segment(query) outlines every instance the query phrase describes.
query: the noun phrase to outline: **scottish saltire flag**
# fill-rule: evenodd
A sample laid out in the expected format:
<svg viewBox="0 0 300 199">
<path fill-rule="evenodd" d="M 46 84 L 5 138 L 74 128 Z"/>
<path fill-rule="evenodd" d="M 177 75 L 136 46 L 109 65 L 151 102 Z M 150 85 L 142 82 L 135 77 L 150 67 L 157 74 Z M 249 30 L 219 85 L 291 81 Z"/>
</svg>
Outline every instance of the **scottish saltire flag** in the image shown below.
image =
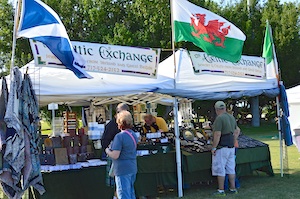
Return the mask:
<svg viewBox="0 0 300 199">
<path fill-rule="evenodd" d="M 191 42 L 195 45 L 204 50 L 207 54 L 215 56 L 232 62 L 236 62 L 240 60 L 244 43 L 246 37 L 244 33 L 238 28 L 230 22 L 218 15 L 203 8 L 193 4 L 186 0 L 173 0 L 172 13 L 173 17 L 175 41 L 176 42 L 184 41 Z"/>
<path fill-rule="evenodd" d="M 74 51 L 67 34 L 66 30 L 59 17 L 52 9 L 40 0 L 22 0 L 22 9 L 19 27 L 17 33 L 17 37 L 22 37 L 29 38 L 34 40 L 39 41 L 46 45 L 49 49 L 62 63 L 66 68 L 72 70 L 78 78 L 92 78 L 83 68 L 85 63 L 81 56 Z"/>
</svg>

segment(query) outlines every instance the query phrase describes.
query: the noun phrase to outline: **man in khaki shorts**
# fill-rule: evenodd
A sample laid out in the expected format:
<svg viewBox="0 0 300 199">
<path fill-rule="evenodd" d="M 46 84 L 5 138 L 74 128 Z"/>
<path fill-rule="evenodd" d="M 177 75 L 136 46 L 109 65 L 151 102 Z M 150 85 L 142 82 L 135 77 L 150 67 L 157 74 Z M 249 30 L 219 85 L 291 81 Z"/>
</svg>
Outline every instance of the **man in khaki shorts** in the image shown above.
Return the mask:
<svg viewBox="0 0 300 199">
<path fill-rule="evenodd" d="M 239 136 L 240 130 L 238 126 L 234 117 L 226 111 L 226 104 L 222 101 L 217 101 L 215 104 L 215 109 L 217 116 L 213 124 L 213 141 L 211 153 L 212 153 L 212 175 L 217 176 L 218 184 L 218 190 L 213 194 L 216 196 L 226 196 L 224 189 L 225 174 L 228 174 L 230 184 L 229 193 L 237 194 L 238 193 L 235 186 L 235 151 L 234 144 Z"/>
</svg>

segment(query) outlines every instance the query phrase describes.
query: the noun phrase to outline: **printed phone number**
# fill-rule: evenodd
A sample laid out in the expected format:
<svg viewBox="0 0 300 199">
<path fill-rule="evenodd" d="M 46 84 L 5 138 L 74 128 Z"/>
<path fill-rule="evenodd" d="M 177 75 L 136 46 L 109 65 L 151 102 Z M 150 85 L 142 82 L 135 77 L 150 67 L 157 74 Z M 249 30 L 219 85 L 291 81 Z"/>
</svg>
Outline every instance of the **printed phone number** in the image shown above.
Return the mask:
<svg viewBox="0 0 300 199">
<path fill-rule="evenodd" d="M 236 71 L 225 71 L 226 76 L 227 75 L 236 76 L 242 77 L 240 76 L 245 76 L 245 73 Z"/>
<path fill-rule="evenodd" d="M 86 70 L 90 71 L 99 72 L 103 72 L 116 73 L 120 73 L 120 69 L 119 68 L 111 67 L 95 66 L 87 66 Z"/>
</svg>

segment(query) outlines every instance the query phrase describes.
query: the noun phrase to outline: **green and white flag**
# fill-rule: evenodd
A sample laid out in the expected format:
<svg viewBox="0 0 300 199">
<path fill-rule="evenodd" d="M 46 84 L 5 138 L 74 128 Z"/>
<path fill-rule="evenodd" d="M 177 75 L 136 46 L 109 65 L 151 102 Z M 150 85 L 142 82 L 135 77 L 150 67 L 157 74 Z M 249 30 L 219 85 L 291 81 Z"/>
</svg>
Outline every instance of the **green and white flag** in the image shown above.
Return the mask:
<svg viewBox="0 0 300 199">
<path fill-rule="evenodd" d="M 230 22 L 218 15 L 205 9 L 193 4 L 186 0 L 173 0 L 172 12 L 173 18 L 174 28 L 175 42 L 186 41 L 191 42 L 195 45 L 204 50 L 207 54 L 227 60 L 233 62 L 238 62 L 241 57 L 243 46 L 246 37 L 242 31 Z"/>
<path fill-rule="evenodd" d="M 265 59 L 266 66 L 267 76 L 276 77 L 278 80 L 278 64 L 276 56 L 275 49 L 272 36 L 272 32 L 271 27 L 267 21 L 265 35 L 264 39 L 263 50 L 262 58 L 263 56 Z"/>
</svg>

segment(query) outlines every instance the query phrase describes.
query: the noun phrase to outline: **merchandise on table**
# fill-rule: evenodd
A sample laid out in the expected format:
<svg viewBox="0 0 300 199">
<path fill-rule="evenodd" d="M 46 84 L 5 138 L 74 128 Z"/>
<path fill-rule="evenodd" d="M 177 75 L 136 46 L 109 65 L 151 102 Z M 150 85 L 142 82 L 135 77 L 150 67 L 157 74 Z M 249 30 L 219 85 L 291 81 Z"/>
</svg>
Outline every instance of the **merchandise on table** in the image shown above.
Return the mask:
<svg viewBox="0 0 300 199">
<path fill-rule="evenodd" d="M 91 142 L 89 144 L 88 135 L 83 133 L 78 135 L 72 136 L 67 135 L 62 137 L 60 136 L 56 136 L 52 137 L 44 136 L 41 137 L 41 151 L 39 156 L 40 158 L 41 165 L 60 165 L 75 164 L 78 162 L 84 162 L 93 158 L 94 158 L 94 147 Z"/>
</svg>

